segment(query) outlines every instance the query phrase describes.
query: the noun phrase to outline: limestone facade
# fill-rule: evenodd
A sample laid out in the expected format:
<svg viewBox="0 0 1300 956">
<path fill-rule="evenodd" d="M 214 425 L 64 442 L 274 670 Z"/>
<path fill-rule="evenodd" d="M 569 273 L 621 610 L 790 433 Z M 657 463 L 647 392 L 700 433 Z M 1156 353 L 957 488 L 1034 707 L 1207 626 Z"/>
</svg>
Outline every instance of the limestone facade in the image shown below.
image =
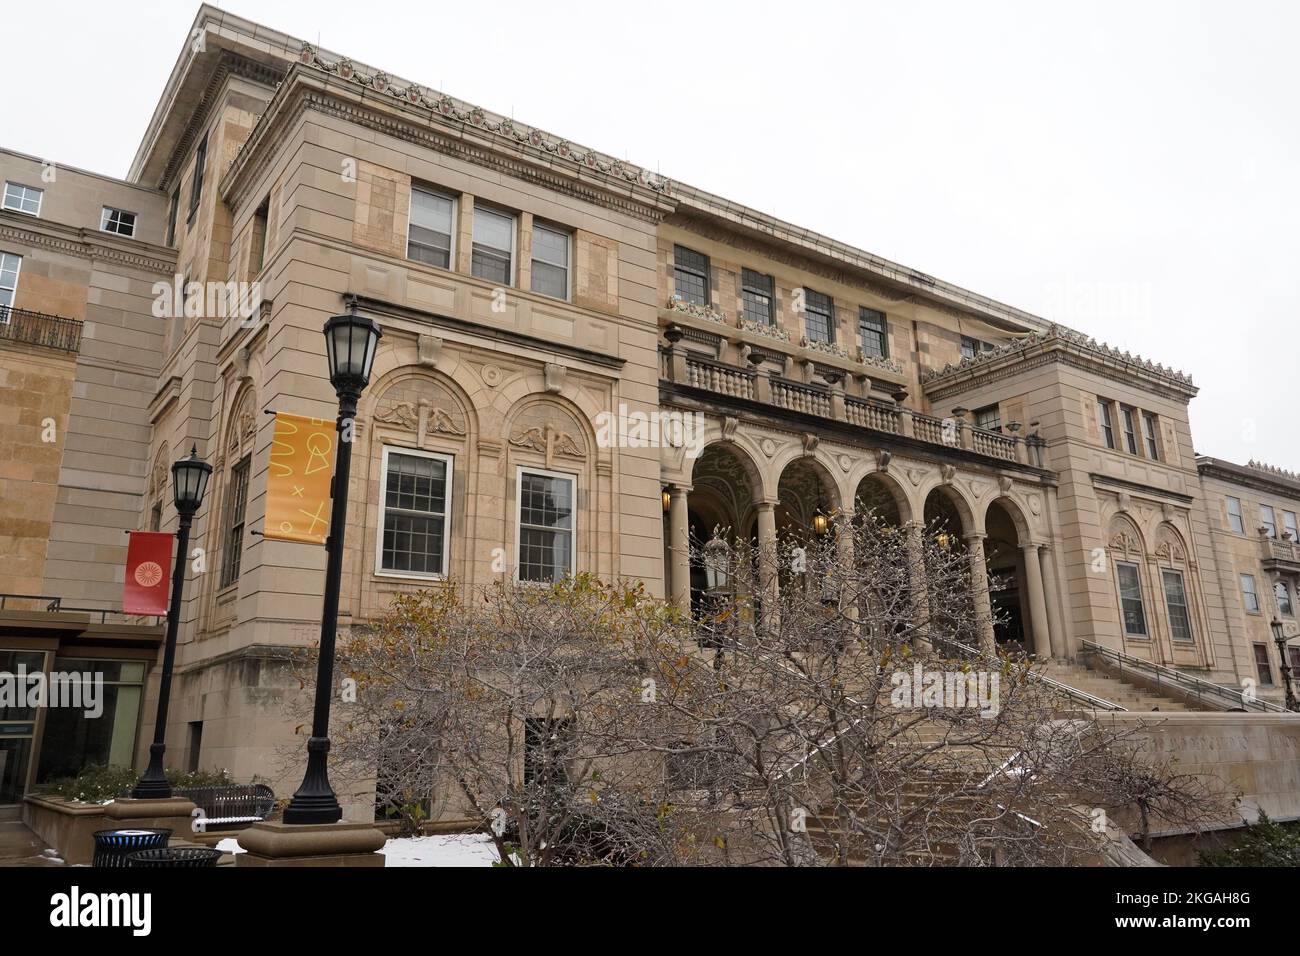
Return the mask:
<svg viewBox="0 0 1300 956">
<path fill-rule="evenodd" d="M 554 569 L 643 580 L 651 591 L 687 604 L 695 588 L 685 542 L 718 526 L 762 541 L 825 516 L 877 512 L 919 534 L 941 529 L 969 551 L 978 581 L 999 577 L 996 596 L 977 586 L 976 605 L 1000 612 L 985 639 L 1068 660 L 1088 642 L 1234 686 L 1252 675 L 1268 612 L 1243 611 L 1238 578 L 1249 565 L 1270 608 L 1272 577 L 1300 574 L 1249 533 L 1229 533 L 1222 501 L 1237 489 L 1248 517 L 1266 492 L 1278 515 L 1300 512 L 1300 481 L 1196 459 L 1186 409 L 1197 391 L 1187 376 L 1098 344 L 1077 332 L 204 5 L 124 182 L 61 169 L 39 216 L 0 210 L 0 250 L 22 257 L 14 307 L 81 323 L 79 348 L 58 350 L 0 340 L 0 489 L 0 543 L 16 559 L 5 590 L 102 608 L 119 606 L 127 528 L 175 528 L 167 468 L 193 445 L 216 469 L 194 531 L 168 737 L 171 762 L 270 778 L 280 792 L 298 782 L 282 756 L 304 742 L 285 706 L 298 686 L 282 656 L 318 638 L 324 549 L 261 538 L 275 410 L 332 419 L 338 406 L 326 375 L 321 324 L 351 304 L 383 325 L 384 338 L 357 416 L 340 618 L 344 630 L 376 617 L 397 593 L 419 587 L 483 585 L 533 559 L 523 543 L 538 488 L 569 499 L 562 543 L 541 550 Z M 388 534 L 401 467 L 435 475 L 440 497 L 416 517 L 436 534 L 413 559 Z M 609 420 L 699 415 L 699 445 L 607 440 Z M 97 231 L 102 205 L 137 211 L 138 234 L 129 238 Z M 40 161 L 0 152 L 0 174 L 21 183 L 40 179 Z M 58 442 L 40 442 L 37 413 L 58 423 Z M 366 818 L 369 793 L 348 794 L 350 818 Z M 258 295 L 248 315 L 230 303 L 255 284 Z M 181 307 L 154 314 L 160 293 Z M 1276 681 L 1259 695 L 1281 699 Z"/>
</svg>

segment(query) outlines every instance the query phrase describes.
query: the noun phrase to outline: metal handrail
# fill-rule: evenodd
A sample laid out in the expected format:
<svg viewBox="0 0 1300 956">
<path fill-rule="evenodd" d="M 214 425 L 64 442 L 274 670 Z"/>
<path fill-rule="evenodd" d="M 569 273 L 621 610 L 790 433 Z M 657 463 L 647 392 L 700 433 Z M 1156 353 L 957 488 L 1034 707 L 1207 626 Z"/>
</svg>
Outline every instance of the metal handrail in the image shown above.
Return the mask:
<svg viewBox="0 0 1300 956">
<path fill-rule="evenodd" d="M 12 341 L 35 346 L 74 353 L 79 351 L 82 336 L 83 324 L 81 320 L 7 306 L 0 306 L 0 341 Z"/>
<path fill-rule="evenodd" d="M 1096 696 L 1031 670 L 1026 672 L 1029 678 L 1063 694 L 1090 705 L 1094 708 L 1119 712 L 1128 710 L 1123 706 Z M 973 647 L 952 639 L 932 636 L 928 638 L 932 644 L 952 647 L 969 657 L 989 663 L 1001 663 Z"/>
<path fill-rule="evenodd" d="M 140 615 L 128 614 L 120 609 L 83 607 L 63 604 L 62 596 L 38 595 L 0 592 L 0 611 L 12 610 L 6 606 L 9 601 L 26 601 L 41 602 L 45 604 L 44 613 L 83 613 L 89 615 L 99 615 L 99 624 L 106 624 L 108 615 L 123 617 L 152 617 L 157 624 L 164 619 L 159 615 Z"/>
<path fill-rule="evenodd" d="M 1167 683 L 1194 694 L 1198 702 L 1204 703 L 1207 695 L 1242 708 L 1262 712 L 1289 713 L 1285 707 L 1257 698 L 1247 698 L 1244 692 L 1197 677 L 1172 668 L 1126 654 L 1117 650 L 1082 639 L 1080 643 L 1084 653 L 1095 655 L 1115 663 L 1122 673 L 1126 666 L 1131 670 L 1154 676 L 1158 688 Z"/>
</svg>

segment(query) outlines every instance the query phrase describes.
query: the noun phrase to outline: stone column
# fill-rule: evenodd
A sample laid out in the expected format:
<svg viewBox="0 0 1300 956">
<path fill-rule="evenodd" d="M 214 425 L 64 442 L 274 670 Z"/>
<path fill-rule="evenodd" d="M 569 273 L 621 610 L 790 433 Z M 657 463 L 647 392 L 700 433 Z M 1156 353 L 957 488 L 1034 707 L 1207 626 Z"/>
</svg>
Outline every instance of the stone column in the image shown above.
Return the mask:
<svg viewBox="0 0 1300 956">
<path fill-rule="evenodd" d="M 1055 547 L 1051 545 L 1043 545 L 1039 553 L 1042 565 L 1042 574 L 1045 590 L 1053 656 L 1061 660 L 1068 660 L 1071 656 L 1071 650 L 1068 646 L 1065 629 L 1055 555 Z"/>
<path fill-rule="evenodd" d="M 1022 547 L 1026 584 L 1029 602 L 1035 654 L 1041 659 L 1051 659 L 1051 635 L 1049 630 L 1046 598 L 1038 545 L 1030 544 Z"/>
<path fill-rule="evenodd" d="M 840 510 L 832 527 L 833 532 L 836 536 L 837 557 L 842 569 L 842 575 L 835 585 L 844 613 L 851 618 L 857 619 L 857 608 L 855 600 L 845 606 L 842 594 L 844 581 L 856 581 L 853 527 L 853 512 Z"/>
<path fill-rule="evenodd" d="M 778 553 L 775 517 L 775 503 L 770 501 L 757 501 L 755 505 L 757 512 L 758 549 L 760 594 L 763 606 L 763 627 L 774 632 L 779 625 L 779 600 Z"/>
<path fill-rule="evenodd" d="M 690 614 L 690 566 L 689 543 L 688 489 L 675 485 L 670 487 L 670 521 L 669 538 L 671 595 L 674 603 L 683 614 Z"/>
<path fill-rule="evenodd" d="M 985 558 L 984 543 L 986 536 L 983 532 L 972 532 L 964 535 L 970 561 L 972 596 L 977 617 L 980 636 L 980 650 L 988 654 L 995 654 L 995 639 L 988 576 Z"/>
</svg>

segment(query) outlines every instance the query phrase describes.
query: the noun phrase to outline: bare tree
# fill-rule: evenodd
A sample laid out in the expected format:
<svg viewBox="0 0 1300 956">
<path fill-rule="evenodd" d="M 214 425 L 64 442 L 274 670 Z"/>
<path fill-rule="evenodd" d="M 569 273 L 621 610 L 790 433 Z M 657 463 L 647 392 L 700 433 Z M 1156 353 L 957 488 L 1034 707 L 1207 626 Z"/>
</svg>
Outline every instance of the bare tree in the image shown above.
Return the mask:
<svg viewBox="0 0 1300 956">
<path fill-rule="evenodd" d="M 1086 707 L 1039 678 L 1031 660 L 977 650 L 985 626 L 974 609 L 969 561 L 959 542 L 935 528 L 898 528 L 869 516 L 832 523 L 827 535 L 790 535 L 767 551 L 723 531 L 691 548 L 711 583 L 686 615 L 631 584 L 604 584 L 584 574 L 550 586 L 501 583 L 462 600 L 451 586 L 398 598 L 384 620 L 354 633 L 343 654 L 343 672 L 358 681 L 358 700 L 333 734 L 340 767 L 362 776 L 380 774 L 382 801 L 409 809 L 433 794 L 494 836 L 502 863 L 531 866 L 593 863 L 643 865 L 1024 865 L 1069 863 L 1097 857 L 1107 839 L 1095 816 L 1132 808 L 1145 825 L 1152 812 L 1171 822 L 1200 823 L 1223 811 L 1225 798 L 1202 780 L 1144 760 L 1126 732 L 1101 724 Z"/>
</svg>

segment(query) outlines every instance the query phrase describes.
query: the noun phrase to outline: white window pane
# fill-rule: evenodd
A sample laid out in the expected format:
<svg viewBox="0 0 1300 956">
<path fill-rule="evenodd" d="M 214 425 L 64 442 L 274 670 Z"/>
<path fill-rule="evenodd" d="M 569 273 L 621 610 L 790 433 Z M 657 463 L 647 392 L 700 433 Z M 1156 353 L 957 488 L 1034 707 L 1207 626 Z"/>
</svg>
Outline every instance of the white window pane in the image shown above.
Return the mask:
<svg viewBox="0 0 1300 956">
<path fill-rule="evenodd" d="M 481 208 L 475 208 L 474 242 L 508 253 L 512 248 L 513 226 L 514 218 Z"/>
<path fill-rule="evenodd" d="M 450 199 L 421 189 L 413 189 L 412 194 L 411 223 L 448 235 L 452 233 L 452 220 L 453 204 Z"/>
<path fill-rule="evenodd" d="M 540 226 L 535 226 L 533 236 L 533 257 L 556 266 L 566 267 L 568 263 L 568 236 L 563 233 Z"/>
<path fill-rule="evenodd" d="M 557 298 L 567 298 L 567 273 L 565 269 L 545 262 L 534 261 L 532 265 L 531 283 L 532 291 Z"/>
</svg>

